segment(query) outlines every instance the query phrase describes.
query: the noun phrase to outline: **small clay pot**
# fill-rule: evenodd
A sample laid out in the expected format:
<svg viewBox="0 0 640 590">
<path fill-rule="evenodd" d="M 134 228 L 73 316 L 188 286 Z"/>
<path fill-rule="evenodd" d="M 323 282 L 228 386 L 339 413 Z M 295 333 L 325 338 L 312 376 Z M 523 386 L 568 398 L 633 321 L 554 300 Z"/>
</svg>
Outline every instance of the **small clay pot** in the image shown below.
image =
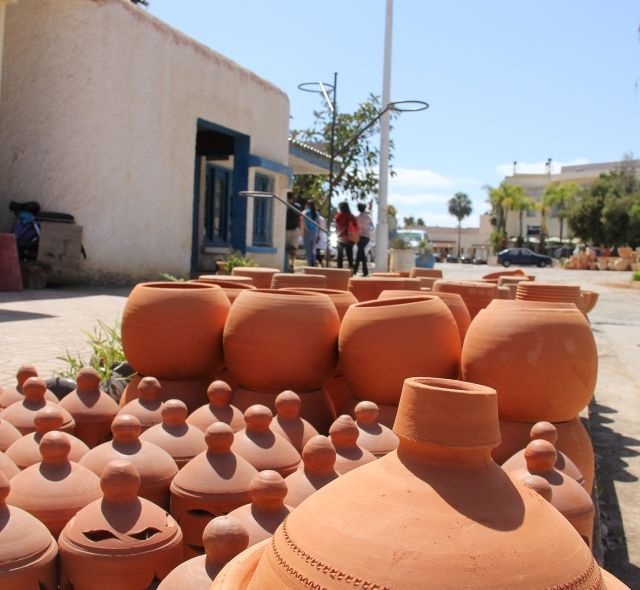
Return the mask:
<svg viewBox="0 0 640 590">
<path fill-rule="evenodd" d="M 49 530 L 56 539 L 68 521 L 82 508 L 102 496 L 99 477 L 92 472 L 79 464 L 69 460 L 71 445 L 67 435 L 61 432 L 52 431 L 43 435 L 39 445 L 42 461 L 27 468 L 12 479 L 12 489 L 6 501 L 12 505 L 21 508 L 40 520 Z"/>
<path fill-rule="evenodd" d="M 497 285 L 491 283 L 466 281 L 462 282 L 456 281 L 451 281 L 440 279 L 433 284 L 432 291 L 439 292 L 457 293 L 462 297 L 468 309 L 472 321 L 480 310 L 484 309 L 491 301 L 497 297 Z"/>
<path fill-rule="evenodd" d="M 344 291 L 348 290 L 349 280 L 352 275 L 351 269 L 344 269 L 320 267 L 303 267 L 302 269 L 303 273 L 311 275 L 320 275 L 326 277 L 326 288 L 333 290 L 337 290 Z"/>
<path fill-rule="evenodd" d="M 204 379 L 181 380 L 157 379 L 161 386 L 160 399 L 164 402 L 170 399 L 178 399 L 182 401 L 187 405 L 189 412 L 194 411 L 207 401 L 207 388 L 211 382 L 211 378 Z M 123 408 L 126 404 L 139 398 L 138 387 L 144 378 L 142 375 L 134 375 L 127 385 L 123 393 L 119 404 Z"/>
<path fill-rule="evenodd" d="M 360 432 L 354 420 L 349 415 L 340 415 L 330 428 L 329 433 L 331 441 L 336 451 L 335 471 L 341 475 L 375 460 L 375 456 L 369 451 L 358 446 L 357 442 Z"/>
<path fill-rule="evenodd" d="M 196 283 L 215 284 L 221 287 L 231 304 L 233 304 L 235 300 L 242 291 L 246 289 L 255 289 L 252 278 L 237 276 L 229 275 L 224 275 L 225 277 L 229 277 L 234 280 L 224 280 L 220 279 L 216 280 L 206 279 L 200 278 L 200 279 L 189 281 Z"/>
<path fill-rule="evenodd" d="M 196 456 L 207 448 L 204 438 L 204 433 L 198 428 L 186 423 L 188 411 L 185 403 L 179 400 L 168 400 L 162 406 L 162 423 L 153 426 L 141 434 L 140 440 L 152 443 L 166 451 L 174 460 L 180 469 Z"/>
<path fill-rule="evenodd" d="M 8 457 L 4 452 L 0 452 L 0 473 L 4 474 L 9 481 L 11 479 L 20 472 L 20 470 L 13 460 Z"/>
<path fill-rule="evenodd" d="M 295 508 L 314 492 L 336 479 L 340 475 L 335 471 L 336 451 L 331 442 L 326 436 L 316 435 L 306 443 L 302 452 L 303 467 L 290 475 L 285 480 L 288 491 L 284 501 L 286 505 Z"/>
<path fill-rule="evenodd" d="M 0 452 L 5 452 L 10 446 L 12 444 L 22 436 L 18 429 L 9 422 L 5 420 L 0 419 Z"/>
<path fill-rule="evenodd" d="M 271 288 L 274 289 L 303 287 L 314 288 L 327 288 L 327 281 L 325 277 L 320 275 L 306 274 L 282 273 L 275 273 L 272 278 Z"/>
<path fill-rule="evenodd" d="M 122 415 L 126 414 L 135 416 L 139 421 L 143 432 L 155 425 L 162 423 L 162 387 L 159 381 L 153 377 L 144 377 L 139 383 L 137 388 L 138 394 L 137 398 L 129 402 L 119 410 L 118 414 Z"/>
<path fill-rule="evenodd" d="M 374 402 L 366 401 L 361 401 L 356 405 L 354 410 L 356 423 L 359 431 L 359 435 L 357 441 L 358 446 L 369 451 L 377 458 L 381 457 L 397 448 L 399 440 L 396 434 L 389 428 L 383 425 L 378 422 L 379 408 Z"/>
<path fill-rule="evenodd" d="M 83 367 L 78 373 L 76 377 L 77 388 L 62 399 L 59 405 L 70 413 L 76 422 L 75 435 L 87 445 L 92 448 L 107 441 L 110 436 L 110 427 L 111 423 L 118 412 L 118 406 L 114 400 L 100 389 L 100 377 L 97 371 L 91 367 Z"/>
<path fill-rule="evenodd" d="M 37 370 L 33 365 L 28 364 L 24 364 L 19 367 L 16 376 L 16 387 L 4 387 L 0 388 L 0 409 L 6 408 L 17 401 L 22 401 L 24 398 L 22 388 L 26 380 L 32 377 L 39 377 Z M 53 392 L 47 389 L 45 393 L 45 399 L 58 404 L 59 400 Z"/>
<path fill-rule="evenodd" d="M 276 415 L 270 425 L 270 429 L 275 433 L 279 434 L 289 441 L 300 454 L 304 446 L 309 439 L 318 434 L 318 431 L 307 421 L 300 417 L 300 413 L 302 404 L 301 399 L 295 392 L 287 390 L 280 393 L 275 400 Z"/>
<path fill-rule="evenodd" d="M 502 277 L 521 277 L 527 280 L 531 281 L 535 280 L 535 276 L 530 275 L 526 273 L 523 269 L 517 268 L 510 270 L 503 270 L 487 274 L 482 277 L 482 281 L 498 281 Z"/>
<path fill-rule="evenodd" d="M 225 381 L 217 380 L 211 383 L 207 389 L 207 395 L 209 403 L 200 407 L 187 417 L 187 423 L 198 428 L 204 433 L 210 425 L 216 422 L 222 422 L 228 424 L 234 432 L 241 430 L 245 427 L 244 417 L 241 411 L 230 403 L 232 396 L 232 391 L 229 385 Z"/>
<path fill-rule="evenodd" d="M 518 283 L 516 291 L 516 300 L 567 303 L 574 303 L 579 310 L 584 311 L 583 301 L 579 285 L 559 284 L 523 281 Z"/>
<path fill-rule="evenodd" d="M 239 276 L 240 275 L 218 274 L 206 274 L 204 275 L 199 275 L 198 279 L 194 279 L 197 280 L 207 282 L 215 284 L 220 284 L 224 282 L 228 282 L 236 284 L 253 285 L 253 279 L 249 277 Z"/>
<path fill-rule="evenodd" d="M 297 288 L 293 289 L 286 289 L 293 292 L 308 292 L 325 294 L 330 298 L 336 309 L 340 320 L 341 321 L 350 305 L 357 303 L 358 301 L 352 293 L 346 290 L 340 290 L 324 288 Z"/>
<path fill-rule="evenodd" d="M 582 290 L 583 302 L 583 311 L 586 315 L 594 308 L 598 300 L 599 296 L 599 292 L 588 291 Z"/>
<path fill-rule="evenodd" d="M 269 289 L 271 286 L 272 278 L 276 273 L 280 272 L 279 269 L 266 267 L 250 267 L 247 266 L 243 267 L 234 267 L 232 270 L 232 276 L 242 276 L 251 278 L 256 288 L 261 289 Z"/>
<path fill-rule="evenodd" d="M 412 278 L 442 278 L 443 274 L 441 270 L 437 269 L 430 269 L 414 267 L 410 270 L 409 277 Z"/>
<path fill-rule="evenodd" d="M 349 281 L 349 290 L 356 298 L 360 302 L 373 300 L 377 299 L 380 293 L 385 290 L 391 290 L 393 289 L 419 291 L 421 287 L 420 279 L 412 279 L 400 277 L 386 277 L 352 277 Z"/>
</svg>

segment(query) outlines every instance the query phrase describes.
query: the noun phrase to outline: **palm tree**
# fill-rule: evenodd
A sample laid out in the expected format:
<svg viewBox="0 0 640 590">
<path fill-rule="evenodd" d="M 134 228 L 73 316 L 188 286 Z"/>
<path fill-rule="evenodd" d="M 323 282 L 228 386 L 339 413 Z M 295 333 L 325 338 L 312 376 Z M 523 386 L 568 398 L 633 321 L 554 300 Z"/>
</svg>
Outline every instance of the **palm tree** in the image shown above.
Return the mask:
<svg viewBox="0 0 640 590">
<path fill-rule="evenodd" d="M 457 251 L 458 261 L 460 261 L 461 243 L 461 221 L 472 213 L 472 204 L 471 200 L 467 194 L 462 192 L 458 192 L 448 201 L 448 210 L 451 215 L 457 218 L 458 222 L 458 246 Z"/>
<path fill-rule="evenodd" d="M 514 191 L 514 198 L 512 206 L 512 210 L 519 212 L 519 231 L 518 246 L 521 247 L 524 241 L 523 234 L 523 219 L 525 211 L 534 208 L 535 204 L 534 202 L 522 188 L 518 186 L 519 191 Z"/>
<path fill-rule="evenodd" d="M 545 189 L 543 197 L 543 202 L 546 207 L 556 207 L 560 222 L 559 237 L 561 242 L 563 238 L 563 228 L 567 207 L 580 190 L 580 186 L 573 182 L 561 184 L 557 183 L 548 184 Z"/>
</svg>

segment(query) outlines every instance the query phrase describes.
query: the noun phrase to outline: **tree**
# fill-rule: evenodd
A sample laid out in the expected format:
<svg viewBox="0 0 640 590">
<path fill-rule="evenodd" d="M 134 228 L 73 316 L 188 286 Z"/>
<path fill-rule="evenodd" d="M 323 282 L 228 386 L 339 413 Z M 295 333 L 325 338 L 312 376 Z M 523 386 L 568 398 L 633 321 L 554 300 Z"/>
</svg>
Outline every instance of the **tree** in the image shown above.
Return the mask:
<svg viewBox="0 0 640 590">
<path fill-rule="evenodd" d="M 457 251 L 458 261 L 460 261 L 461 247 L 461 225 L 462 219 L 469 216 L 472 212 L 472 204 L 471 200 L 467 194 L 462 192 L 458 192 L 448 201 L 448 210 L 451 215 L 457 218 L 458 222 L 458 246 Z"/>
<path fill-rule="evenodd" d="M 407 227 L 412 227 L 416 225 L 416 222 L 414 217 L 412 216 L 408 216 L 410 217 L 405 217 L 403 218 L 404 226 Z"/>
<path fill-rule="evenodd" d="M 519 227 L 518 246 L 521 247 L 524 242 L 523 232 L 524 220 L 524 213 L 530 209 L 534 208 L 535 205 L 533 201 L 522 187 L 517 186 L 518 190 L 514 191 L 511 203 L 511 210 L 517 211 L 519 214 Z"/>
<path fill-rule="evenodd" d="M 424 219 L 422 218 L 418 218 L 416 222 L 417 226 L 422 227 L 423 227 L 426 225 Z"/>
<path fill-rule="evenodd" d="M 575 182 L 555 182 L 546 186 L 543 195 L 542 202 L 549 208 L 555 208 L 560 221 L 559 238 L 562 242 L 563 237 L 564 221 L 568 214 L 567 210 L 580 191 L 580 187 Z"/>
</svg>

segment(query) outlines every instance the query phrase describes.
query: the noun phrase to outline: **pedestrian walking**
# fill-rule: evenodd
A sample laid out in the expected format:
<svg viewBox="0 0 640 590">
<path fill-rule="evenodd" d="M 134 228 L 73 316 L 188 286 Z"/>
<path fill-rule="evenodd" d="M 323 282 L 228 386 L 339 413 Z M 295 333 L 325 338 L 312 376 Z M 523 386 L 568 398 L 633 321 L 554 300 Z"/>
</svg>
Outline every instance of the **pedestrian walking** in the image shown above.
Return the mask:
<svg viewBox="0 0 640 590">
<path fill-rule="evenodd" d="M 366 254 L 366 248 L 370 241 L 371 233 L 374 229 L 374 225 L 371 216 L 367 211 L 365 203 L 359 203 L 357 206 L 359 214 L 356 218 L 359 230 L 359 239 L 357 243 L 357 249 L 354 268 L 354 275 L 356 275 L 358 271 L 360 263 L 362 263 L 362 268 L 363 276 L 368 276 L 368 272 Z"/>
</svg>

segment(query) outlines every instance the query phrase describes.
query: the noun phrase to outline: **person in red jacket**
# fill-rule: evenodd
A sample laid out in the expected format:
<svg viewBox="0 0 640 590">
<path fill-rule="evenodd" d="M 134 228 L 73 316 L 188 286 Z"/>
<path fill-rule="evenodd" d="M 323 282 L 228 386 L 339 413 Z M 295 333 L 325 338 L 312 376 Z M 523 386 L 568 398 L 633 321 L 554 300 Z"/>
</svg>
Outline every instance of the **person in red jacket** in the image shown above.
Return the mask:
<svg viewBox="0 0 640 590">
<path fill-rule="evenodd" d="M 350 238 L 350 228 L 358 228 L 356 217 L 351 213 L 348 202 L 344 201 L 339 203 L 338 208 L 339 210 L 335 218 L 337 239 L 337 268 L 343 268 L 343 259 L 345 251 L 349 268 L 353 270 L 353 250 L 354 242 Z"/>
</svg>

